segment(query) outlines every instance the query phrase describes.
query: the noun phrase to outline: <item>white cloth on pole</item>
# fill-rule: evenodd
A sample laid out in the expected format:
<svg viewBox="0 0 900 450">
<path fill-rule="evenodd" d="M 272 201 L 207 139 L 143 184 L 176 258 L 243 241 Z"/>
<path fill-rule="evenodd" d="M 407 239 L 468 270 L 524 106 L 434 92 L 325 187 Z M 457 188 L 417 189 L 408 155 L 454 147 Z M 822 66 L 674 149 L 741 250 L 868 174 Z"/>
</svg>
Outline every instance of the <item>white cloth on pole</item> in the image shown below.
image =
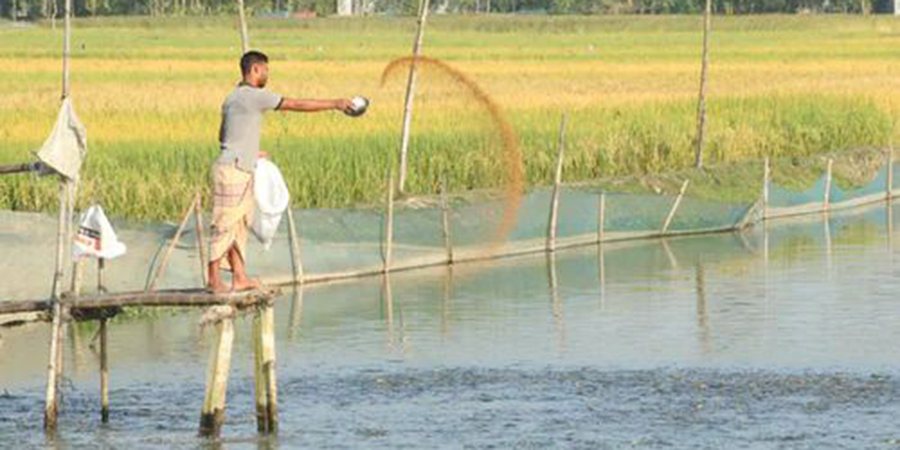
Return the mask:
<svg viewBox="0 0 900 450">
<path fill-rule="evenodd" d="M 70 180 L 77 180 L 81 166 L 87 151 L 87 136 L 85 128 L 76 115 L 71 100 L 67 97 L 62 103 L 55 125 L 50 135 L 45 141 L 37 154 L 38 159 L 46 166 Z"/>
<path fill-rule="evenodd" d="M 98 205 L 91 205 L 81 216 L 79 227 L 73 243 L 73 258 L 90 257 L 108 259 L 113 259 L 126 254 L 126 245 L 119 241 L 111 225 L 102 208 Z"/>
<path fill-rule="evenodd" d="M 253 233 L 263 245 L 265 250 L 269 249 L 276 233 L 282 216 L 289 206 L 290 200 L 290 194 L 280 171 L 276 165 L 267 159 L 259 159 L 255 170 L 254 181 L 254 195 L 256 207 L 252 229 Z"/>
</svg>

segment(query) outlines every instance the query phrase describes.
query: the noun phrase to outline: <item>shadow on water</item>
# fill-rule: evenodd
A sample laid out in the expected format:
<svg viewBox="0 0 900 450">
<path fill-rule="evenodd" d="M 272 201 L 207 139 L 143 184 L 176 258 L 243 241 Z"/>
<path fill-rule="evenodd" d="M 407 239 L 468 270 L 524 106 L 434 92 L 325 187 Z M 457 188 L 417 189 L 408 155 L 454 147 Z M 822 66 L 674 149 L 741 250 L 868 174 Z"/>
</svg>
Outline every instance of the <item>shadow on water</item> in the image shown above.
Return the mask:
<svg viewBox="0 0 900 450">
<path fill-rule="evenodd" d="M 99 425 L 97 355 L 89 346 L 97 327 L 89 322 L 71 326 L 59 439 L 44 443 L 40 428 L 48 327 L 38 324 L 0 331 L 0 435 L 26 446 L 65 448 L 92 445 L 116 447 L 269 448 L 289 446 L 416 446 L 462 445 L 541 446 L 705 445 L 710 442 L 740 442 L 763 446 L 882 445 L 899 439 L 896 426 L 900 324 L 893 230 L 895 207 L 880 207 L 764 224 L 745 233 L 618 243 L 489 263 L 452 266 L 295 290 L 277 303 L 277 347 L 282 428 L 278 439 L 256 438 L 253 408 L 252 354 L 248 318 L 238 319 L 225 433 L 221 442 L 209 444 L 195 437 L 211 336 L 199 330 L 199 312 L 187 311 L 116 319 L 110 324 L 111 424 Z"/>
</svg>

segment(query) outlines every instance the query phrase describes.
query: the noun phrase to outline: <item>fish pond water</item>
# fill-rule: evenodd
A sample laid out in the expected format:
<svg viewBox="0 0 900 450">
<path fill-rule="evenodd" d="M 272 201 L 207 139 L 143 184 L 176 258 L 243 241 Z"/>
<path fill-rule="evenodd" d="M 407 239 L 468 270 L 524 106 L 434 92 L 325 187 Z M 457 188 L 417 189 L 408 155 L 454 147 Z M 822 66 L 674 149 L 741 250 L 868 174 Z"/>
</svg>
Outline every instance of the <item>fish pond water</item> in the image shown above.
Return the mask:
<svg viewBox="0 0 900 450">
<path fill-rule="evenodd" d="M 900 206 L 880 206 L 774 222 L 739 233 L 614 243 L 535 256 L 414 271 L 358 281 L 310 286 L 282 297 L 276 303 L 277 374 L 279 386 L 280 431 L 277 437 L 258 437 L 254 417 L 250 317 L 238 318 L 223 437 L 214 445 L 226 448 L 459 448 L 463 447 L 590 448 L 896 448 L 900 441 L 900 250 Z M 108 425 L 100 424 L 98 355 L 90 346 L 96 323 L 74 324 L 66 339 L 65 377 L 58 436 L 47 439 L 41 429 L 49 330 L 45 323 L 0 329 L 0 448 L 207 448 L 212 444 L 196 436 L 212 332 L 199 327 L 200 310 L 172 310 L 123 315 L 110 322 L 111 419 Z M 51 253 L 9 251 L 33 226 L 2 232 L 4 277 L 22 281 L 35 276 L 31 259 L 43 261 Z"/>
</svg>

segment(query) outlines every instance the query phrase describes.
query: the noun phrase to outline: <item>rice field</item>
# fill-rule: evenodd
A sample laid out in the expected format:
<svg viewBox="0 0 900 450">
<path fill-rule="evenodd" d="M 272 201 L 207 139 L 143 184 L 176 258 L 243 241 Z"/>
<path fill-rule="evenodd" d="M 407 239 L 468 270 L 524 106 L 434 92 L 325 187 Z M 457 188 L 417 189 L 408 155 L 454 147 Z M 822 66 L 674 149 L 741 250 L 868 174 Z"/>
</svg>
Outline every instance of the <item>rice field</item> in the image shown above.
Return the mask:
<svg viewBox="0 0 900 450">
<path fill-rule="evenodd" d="M 519 136 L 529 185 L 547 184 L 551 181 L 560 116 L 570 114 L 564 175 L 567 182 L 683 171 L 692 164 L 700 43 L 700 17 L 501 17 L 433 17 L 426 32 L 424 52 L 468 74 L 500 105 Z M 238 79 L 239 38 L 232 18 L 76 19 L 73 39 L 72 98 L 89 135 L 90 150 L 79 193 L 80 204 L 98 200 L 114 216 L 138 219 L 175 219 L 196 189 L 208 193 L 208 166 L 216 154 L 220 103 Z M 848 150 L 889 145 L 900 112 L 900 20 L 891 17 L 809 16 L 715 17 L 711 51 L 707 161 L 713 168 L 757 163 L 765 155 L 792 161 Z M 369 96 L 374 104 L 366 116 L 354 120 L 335 113 L 309 115 L 276 113 L 268 115 L 262 146 L 283 170 L 298 207 L 333 207 L 375 202 L 382 198 L 387 170 L 397 162 L 405 76 L 390 77 L 383 86 L 379 76 L 389 61 L 409 54 L 415 25 L 412 18 L 373 17 L 348 19 L 326 18 L 308 20 L 260 19 L 251 21 L 251 43 L 271 56 L 270 90 L 294 97 Z M 409 191 L 414 194 L 433 193 L 442 175 L 455 192 L 496 186 L 506 169 L 499 164 L 500 139 L 486 112 L 446 75 L 427 69 L 421 72 L 411 144 Z M 60 90 L 61 30 L 42 23 L 25 29 L 0 24 L 0 164 L 28 161 L 48 133 L 55 118 Z M 0 177 L 0 209 L 53 210 L 56 202 L 55 184 L 30 176 Z"/>
</svg>

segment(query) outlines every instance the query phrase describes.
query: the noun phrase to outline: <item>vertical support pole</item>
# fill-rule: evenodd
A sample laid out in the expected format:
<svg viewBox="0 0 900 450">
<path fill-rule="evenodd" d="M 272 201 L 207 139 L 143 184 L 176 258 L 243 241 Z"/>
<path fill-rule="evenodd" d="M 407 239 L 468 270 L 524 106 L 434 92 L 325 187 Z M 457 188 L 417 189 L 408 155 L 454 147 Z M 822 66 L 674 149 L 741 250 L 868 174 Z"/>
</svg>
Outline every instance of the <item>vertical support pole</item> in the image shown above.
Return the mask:
<svg viewBox="0 0 900 450">
<path fill-rule="evenodd" d="M 449 202 L 447 196 L 447 190 L 446 177 L 442 177 L 440 185 L 440 199 L 442 223 L 442 235 L 446 252 L 448 265 L 453 265 L 453 260 L 452 240 L 449 215 Z"/>
<path fill-rule="evenodd" d="M 244 0 L 237 0 L 238 6 L 238 10 L 240 25 L 241 45 L 242 51 L 242 55 L 249 50 L 249 42 L 248 29 L 246 19 L 245 7 Z"/>
<path fill-rule="evenodd" d="M 599 196 L 598 203 L 597 233 L 597 237 L 598 243 L 602 243 L 604 239 L 605 235 L 605 209 L 606 205 L 605 196 L 606 198 L 605 192 L 601 192 Z"/>
<path fill-rule="evenodd" d="M 894 153 L 893 144 L 892 141 L 888 148 L 887 163 L 887 172 L 886 193 L 886 197 L 889 202 L 893 197 L 893 192 L 894 158 Z"/>
<path fill-rule="evenodd" d="M 71 38 L 71 22 L 72 0 L 64 0 L 64 28 L 63 51 L 63 63 L 62 86 L 62 99 L 68 98 L 70 93 L 70 80 L 69 78 L 70 70 Z"/>
<path fill-rule="evenodd" d="M 200 422 L 199 434 L 204 437 L 218 437 L 223 423 L 228 379 L 231 359 L 234 333 L 233 326 L 234 309 L 230 306 L 213 307 L 224 316 L 216 322 L 217 342 L 211 349 L 208 370 L 206 380 L 206 387 Z"/>
<path fill-rule="evenodd" d="M 705 141 L 706 121 L 706 99 L 709 59 L 709 37 L 711 25 L 712 4 L 712 0 L 706 0 L 704 13 L 702 54 L 699 95 L 698 103 L 697 118 L 696 148 L 695 153 L 695 168 L 703 168 L 703 153 Z"/>
<path fill-rule="evenodd" d="M 100 343 L 100 379 L 101 401 L 101 423 L 109 423 L 109 384 L 108 361 L 108 345 L 107 318 L 102 318 L 99 323 Z"/>
<path fill-rule="evenodd" d="M 769 193 L 769 188 L 771 172 L 770 160 L 768 156 L 764 159 L 763 182 L 762 187 L 763 219 L 764 221 L 768 219 Z"/>
<path fill-rule="evenodd" d="M 53 306 L 53 316 L 50 340 L 50 348 L 48 366 L 48 376 L 45 397 L 44 428 L 47 433 L 54 433 L 57 427 L 59 382 L 62 369 L 62 342 L 64 338 L 63 321 L 63 309 L 61 304 L 62 284 L 64 276 L 63 270 L 67 238 L 66 234 L 67 226 L 67 218 L 70 184 L 67 180 L 61 178 L 59 189 L 59 210 L 57 236 L 57 251 L 53 284 L 52 300 Z"/>
<path fill-rule="evenodd" d="M 168 262 L 175 247 L 179 241 L 182 234 L 193 211 L 197 205 L 196 201 L 192 201 L 185 212 L 182 220 L 170 244 L 167 248 L 161 261 L 153 277 L 148 284 L 145 290 L 147 292 L 153 291 L 159 278 L 160 278 L 167 268 Z"/>
<path fill-rule="evenodd" d="M 384 226 L 384 263 L 383 270 L 386 274 L 390 271 L 392 260 L 393 230 L 394 198 L 394 181 L 393 171 L 391 171 L 388 177 L 387 188 L 386 208 Z"/>
<path fill-rule="evenodd" d="M 828 211 L 830 206 L 830 197 L 832 182 L 832 177 L 833 159 L 829 158 L 827 162 L 826 174 L 825 187 L 825 191 L 823 201 L 823 211 Z"/>
<path fill-rule="evenodd" d="M 204 235 L 204 224 L 202 215 L 203 211 L 201 194 L 198 192 L 196 195 L 194 210 L 195 220 L 195 226 L 196 244 L 198 248 L 198 255 L 200 262 L 201 281 L 203 286 L 208 286 L 208 279 L 207 266 L 209 262 L 207 258 L 206 249 L 206 243 Z"/>
<path fill-rule="evenodd" d="M 298 236 L 297 229 L 293 215 L 293 208 L 289 207 L 286 213 L 288 225 L 289 239 L 292 265 L 293 281 L 297 284 L 303 284 L 304 276 L 300 246 L 300 241 Z"/>
<path fill-rule="evenodd" d="M 680 204 L 687 188 L 690 180 L 685 180 L 682 185 L 680 189 L 679 193 L 674 202 L 669 212 L 661 229 L 661 234 L 665 234 L 668 230 Z"/>
<path fill-rule="evenodd" d="M 568 117 L 565 113 L 561 120 L 558 141 L 558 152 L 554 175 L 554 184 L 550 208 L 550 213 L 548 225 L 548 232 L 546 246 L 547 251 L 551 252 L 555 251 L 558 226 L 558 211 L 560 190 L 562 179 L 562 173 L 564 157 L 565 138 L 565 134 Z"/>
<path fill-rule="evenodd" d="M 109 385 L 108 362 L 108 318 L 102 318 L 99 325 L 100 347 L 100 379 L 101 401 L 101 423 L 108 423 L 109 419 Z M 102 294 L 107 291 L 104 282 L 105 259 L 99 257 L 98 262 L 97 292 Z"/>
<path fill-rule="evenodd" d="M 416 77 L 416 64 L 420 55 L 429 7 L 429 0 L 420 0 L 419 12 L 417 26 L 417 30 L 413 46 L 413 58 L 411 62 L 406 89 L 401 137 L 400 160 L 398 188 L 400 193 L 404 193 L 407 178 L 408 158 L 409 137 L 413 110 L 413 101 L 415 93 Z"/>
<path fill-rule="evenodd" d="M 278 419 L 277 406 L 277 387 L 275 367 L 274 311 L 272 305 L 268 301 L 258 307 L 254 321 L 254 330 L 256 406 L 258 433 L 268 434 L 277 432 Z"/>
</svg>

